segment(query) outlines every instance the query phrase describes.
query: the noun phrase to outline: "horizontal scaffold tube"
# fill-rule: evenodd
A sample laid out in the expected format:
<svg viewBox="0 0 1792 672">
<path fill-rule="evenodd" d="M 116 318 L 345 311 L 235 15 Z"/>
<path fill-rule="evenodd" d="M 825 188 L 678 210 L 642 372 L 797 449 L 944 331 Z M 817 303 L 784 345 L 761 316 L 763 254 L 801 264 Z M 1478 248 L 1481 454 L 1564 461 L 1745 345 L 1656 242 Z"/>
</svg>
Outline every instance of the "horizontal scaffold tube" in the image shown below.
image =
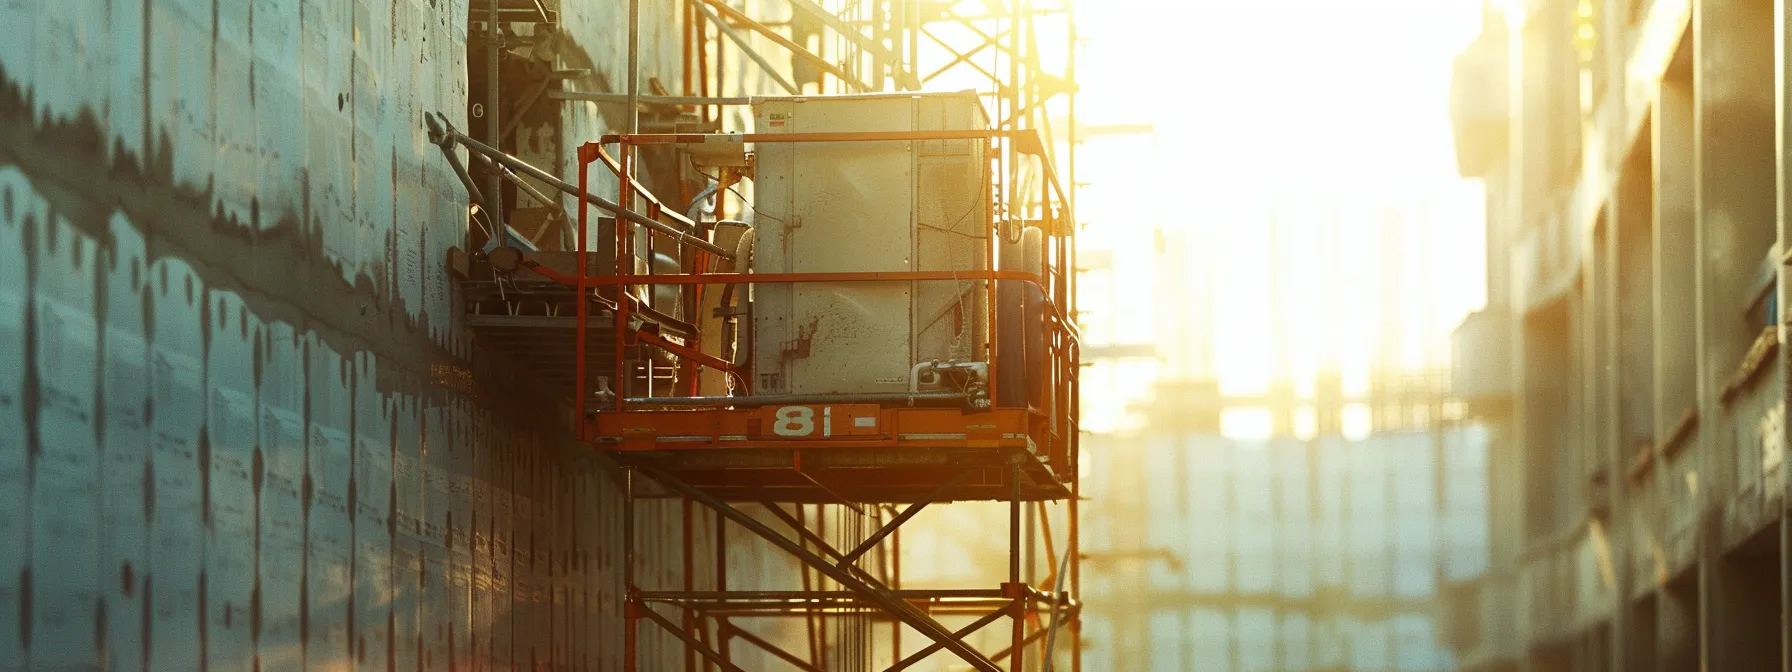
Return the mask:
<svg viewBox="0 0 1792 672">
<path fill-rule="evenodd" d="M 925 393 L 917 394 L 895 393 L 865 393 L 861 394 L 748 396 L 671 397 L 647 397 L 629 398 L 625 401 L 630 405 L 674 407 L 684 406 L 697 407 L 715 407 L 730 406 L 753 407 L 773 405 L 810 405 L 834 403 L 905 403 L 912 405 L 927 402 L 955 402 L 967 399 L 967 395 L 959 393 Z"/>
<path fill-rule="evenodd" d="M 581 190 L 555 176 L 456 131 L 431 116 L 430 121 L 431 131 L 483 155 L 500 164 L 541 181 L 571 196 L 580 197 Z M 676 238 L 680 243 L 692 246 L 725 259 L 732 259 L 732 253 L 675 226 L 653 219 L 589 192 L 583 192 L 584 199 L 602 209 L 613 213 L 623 219 Z"/>
</svg>

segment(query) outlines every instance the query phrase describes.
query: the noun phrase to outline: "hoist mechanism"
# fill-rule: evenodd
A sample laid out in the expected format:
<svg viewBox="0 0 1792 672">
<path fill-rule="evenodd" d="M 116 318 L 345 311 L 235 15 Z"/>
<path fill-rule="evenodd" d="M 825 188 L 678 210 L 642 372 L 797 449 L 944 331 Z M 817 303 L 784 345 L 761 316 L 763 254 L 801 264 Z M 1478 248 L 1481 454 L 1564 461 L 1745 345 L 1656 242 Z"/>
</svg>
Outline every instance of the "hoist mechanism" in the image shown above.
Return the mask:
<svg viewBox="0 0 1792 672">
<path fill-rule="evenodd" d="M 981 670 L 998 670 L 996 660 L 965 643 L 967 634 L 1007 615 L 1015 621 L 1013 659 L 1076 606 L 1058 586 L 1022 583 L 1016 550 L 1010 556 L 1010 580 L 991 590 L 900 590 L 855 563 L 924 507 L 937 501 L 1008 501 L 1011 546 L 1018 549 L 1022 506 L 1070 497 L 1076 475 L 1079 348 L 1074 319 L 1074 220 L 1043 141 L 1034 130 L 992 130 L 976 93 L 912 93 L 752 98 L 753 133 L 612 134 L 578 148 L 576 186 L 458 133 L 434 118 L 430 129 L 478 205 L 480 196 L 455 148 L 521 182 L 521 175 L 562 193 L 572 249 L 517 244 L 501 233 L 450 254 L 449 266 L 461 279 L 467 319 L 480 346 L 502 351 L 524 373 L 570 395 L 573 430 L 626 468 L 630 525 L 634 497 L 688 497 L 787 551 L 841 589 L 781 594 L 641 590 L 630 577 L 625 604 L 631 653 L 640 619 L 659 624 L 703 656 L 734 670 L 726 655 L 654 611 L 655 604 L 676 606 L 687 614 L 871 611 L 933 640 L 909 664 L 943 648 Z M 783 504 L 836 504 L 875 514 L 881 526 L 856 548 L 835 549 L 794 520 L 795 542 L 733 504 L 757 503 L 787 519 Z M 642 152 L 675 156 L 714 179 L 704 196 L 681 210 L 662 203 L 637 173 Z M 929 613 L 980 614 L 969 630 L 950 632 Z M 735 197 L 741 214 L 723 218 L 721 193 Z M 592 182 L 614 185 L 614 200 L 593 193 Z"/>
</svg>

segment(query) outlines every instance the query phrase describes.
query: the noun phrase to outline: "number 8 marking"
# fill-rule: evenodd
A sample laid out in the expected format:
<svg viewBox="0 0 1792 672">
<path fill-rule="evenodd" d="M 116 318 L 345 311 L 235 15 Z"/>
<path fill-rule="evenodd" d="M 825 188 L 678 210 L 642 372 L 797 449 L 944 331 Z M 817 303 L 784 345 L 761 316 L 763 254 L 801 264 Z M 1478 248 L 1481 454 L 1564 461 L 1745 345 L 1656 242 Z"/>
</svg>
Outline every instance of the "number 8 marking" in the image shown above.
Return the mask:
<svg viewBox="0 0 1792 672">
<path fill-rule="evenodd" d="M 773 432 L 779 436 L 794 437 L 808 436 L 814 432 L 814 413 L 813 409 L 803 406 L 780 407 L 776 412 Z"/>
</svg>

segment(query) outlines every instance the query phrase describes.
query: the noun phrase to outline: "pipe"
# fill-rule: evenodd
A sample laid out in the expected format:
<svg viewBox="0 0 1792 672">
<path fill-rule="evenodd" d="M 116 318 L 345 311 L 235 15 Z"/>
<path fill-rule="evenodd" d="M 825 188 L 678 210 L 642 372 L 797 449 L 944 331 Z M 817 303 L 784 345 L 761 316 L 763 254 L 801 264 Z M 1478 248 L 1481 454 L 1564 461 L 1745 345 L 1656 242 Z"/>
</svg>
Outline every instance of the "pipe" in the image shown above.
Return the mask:
<svg viewBox="0 0 1792 672">
<path fill-rule="evenodd" d="M 685 210 L 685 217 L 694 222 L 702 222 L 703 207 L 708 199 L 719 191 L 719 183 L 711 183 L 692 200 Z"/>
<path fill-rule="evenodd" d="M 426 115 L 432 131 L 440 134 L 444 139 L 458 142 L 469 149 L 523 174 L 532 177 L 569 195 L 578 197 L 582 194 L 587 201 L 626 220 L 649 228 L 675 238 L 681 243 L 693 246 L 725 259 L 732 259 L 732 254 L 709 242 L 696 237 L 674 226 L 621 207 L 616 203 L 575 187 L 559 178 L 453 130 L 451 126 L 444 129 L 438 128 L 438 124 L 445 124 L 445 118 L 441 120 Z"/>
<path fill-rule="evenodd" d="M 807 567 L 812 567 L 839 585 L 858 594 L 864 599 L 931 639 L 937 647 L 948 649 L 980 672 L 1003 672 L 982 654 L 962 641 L 965 633 L 951 633 L 923 611 L 876 583 L 863 580 L 848 570 L 838 567 L 812 552 L 807 547 L 772 529 L 764 523 L 721 500 L 677 478 L 649 462 L 636 462 L 633 469 L 660 483 L 673 492 L 693 499 L 755 534 L 794 557 Z M 624 504 L 632 504 L 632 491 Z"/>
<path fill-rule="evenodd" d="M 640 104 L 659 105 L 722 106 L 740 106 L 749 105 L 752 100 L 748 97 L 661 96 L 651 95 L 639 95 L 638 99 Z M 549 99 L 604 103 L 627 103 L 628 97 L 624 94 L 601 92 L 559 91 L 550 91 L 545 94 Z"/>
<path fill-rule="evenodd" d="M 890 64 L 891 75 L 904 90 L 920 90 L 921 84 L 912 72 L 904 68 L 900 57 L 890 53 L 884 45 L 866 36 L 831 12 L 811 0 L 788 0 L 792 7 L 820 21 L 860 48 L 882 57 L 885 62 Z M 881 71 L 877 76 L 882 77 Z"/>
<path fill-rule="evenodd" d="M 783 77 L 772 64 L 759 54 L 745 38 L 722 20 L 707 3 L 699 2 L 694 6 L 725 35 L 739 47 L 745 55 L 761 67 L 765 75 L 771 79 L 786 91 L 793 95 L 801 95 L 802 91 Z"/>
<path fill-rule="evenodd" d="M 629 119 L 628 126 L 631 133 L 639 133 L 639 109 L 640 97 L 638 77 L 639 71 L 638 57 L 639 53 L 639 0 L 628 0 L 627 64 L 626 93 Z M 623 203 L 625 208 L 630 203 Z"/>
<path fill-rule="evenodd" d="M 922 371 L 930 370 L 936 373 L 945 370 L 957 370 L 968 371 L 972 376 L 987 385 L 989 377 L 989 365 L 984 362 L 941 362 L 937 360 L 929 360 L 918 363 L 911 368 L 910 383 L 910 394 L 919 394 L 919 377 Z"/>
<path fill-rule="evenodd" d="M 549 87 L 556 80 L 551 77 L 542 80 L 523 101 L 509 120 L 505 122 L 499 136 L 501 145 L 501 139 L 510 137 L 526 115 L 546 92 Z"/>
<path fill-rule="evenodd" d="M 920 378 L 923 371 L 935 370 L 939 364 L 938 360 L 926 360 L 928 361 L 918 362 L 911 368 L 909 390 L 910 395 L 919 394 Z"/>
<path fill-rule="evenodd" d="M 494 236 L 497 229 L 494 222 L 489 214 L 489 208 L 484 199 L 483 194 L 471 177 L 465 166 L 446 139 L 432 138 L 434 142 L 440 146 L 457 177 L 468 191 L 471 204 L 477 206 L 481 216 L 485 219 L 488 237 Z M 431 131 L 435 135 L 435 123 L 431 117 Z"/>
<path fill-rule="evenodd" d="M 500 97 L 500 75 L 499 60 L 503 45 L 502 30 L 499 23 L 500 0 L 489 0 L 486 37 L 487 55 L 487 98 L 485 113 L 487 136 L 494 145 L 501 146 L 499 115 Z M 492 208 L 486 208 L 494 225 L 494 236 L 501 236 L 507 222 L 502 209 L 501 176 L 495 173 L 487 176 L 487 190 Z"/>
<path fill-rule="evenodd" d="M 1046 633 L 1046 644 L 1043 659 L 1043 672 L 1052 672 L 1055 659 L 1054 651 L 1060 622 L 1059 613 L 1059 602 L 1064 596 L 1065 575 L 1071 554 L 1067 552 L 1060 557 L 1055 577 L 1050 618 Z"/>
<path fill-rule="evenodd" d="M 754 20 L 742 12 L 718 0 L 698 0 L 730 19 L 745 26 L 790 51 L 793 56 L 801 57 L 822 70 L 839 78 L 860 92 L 868 91 L 871 87 L 854 76 L 832 63 L 810 51 L 762 23 Z"/>
<path fill-rule="evenodd" d="M 501 177 L 510 181 L 519 189 L 531 197 L 555 209 L 565 218 L 568 214 L 561 203 L 555 199 L 551 199 L 510 170 L 482 155 L 472 154 L 484 163 L 487 167 Z M 538 250 L 540 246 L 540 239 L 545 230 L 538 230 L 535 235 L 523 239 Z M 564 248 L 570 237 L 570 230 L 563 227 L 561 236 Z M 522 233 L 506 226 L 506 231 L 514 231 L 520 238 Z"/>
<path fill-rule="evenodd" d="M 626 399 L 627 404 L 644 406 L 753 407 L 775 405 L 805 405 L 839 403 L 902 403 L 913 406 L 929 402 L 961 402 L 968 399 L 968 395 L 957 393 L 935 393 L 913 394 L 891 393 L 863 393 L 857 394 L 815 395 L 737 396 L 673 397 L 639 397 Z"/>
</svg>

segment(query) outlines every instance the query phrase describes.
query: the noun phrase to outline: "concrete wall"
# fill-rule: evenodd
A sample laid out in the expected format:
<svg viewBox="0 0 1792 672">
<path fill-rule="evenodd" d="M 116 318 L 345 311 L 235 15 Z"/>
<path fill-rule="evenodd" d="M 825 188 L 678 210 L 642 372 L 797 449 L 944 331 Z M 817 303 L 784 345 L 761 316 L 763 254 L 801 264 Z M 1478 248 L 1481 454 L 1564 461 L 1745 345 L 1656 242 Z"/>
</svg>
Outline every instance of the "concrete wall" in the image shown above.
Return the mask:
<svg viewBox="0 0 1792 672">
<path fill-rule="evenodd" d="M 1519 32 L 1533 37 L 1474 47 L 1506 50 L 1529 76 L 1513 82 L 1509 124 L 1522 130 L 1507 147 L 1507 169 L 1486 171 L 1490 190 L 1512 196 L 1489 207 L 1490 252 L 1513 272 L 1510 297 L 1493 296 L 1489 313 L 1511 315 L 1508 331 L 1522 354 L 1509 402 L 1483 419 L 1509 428 L 1506 449 L 1551 468 L 1493 471 L 1493 490 L 1524 492 L 1528 501 L 1495 501 L 1495 520 L 1541 509 L 1554 515 L 1523 539 L 1494 544 L 1494 567 L 1515 563 L 1518 573 L 1495 572 L 1463 593 L 1483 615 L 1460 650 L 1471 669 L 1787 669 L 1788 563 L 1783 467 L 1786 404 L 1782 261 L 1787 153 L 1775 137 L 1785 129 L 1787 76 L 1786 3 L 1769 0 L 1658 0 L 1636 3 L 1595 2 L 1584 20 L 1577 1 L 1530 1 Z M 1545 25 L 1579 31 L 1576 20 L 1588 23 L 1595 40 L 1582 43 L 1588 60 L 1562 57 L 1561 44 L 1535 38 Z M 1575 312 L 1563 335 L 1528 328 L 1565 303 Z M 1576 366 L 1531 366 L 1533 353 L 1548 354 L 1566 340 Z M 1574 124 L 1562 125 L 1549 115 L 1555 100 L 1575 100 Z M 1518 642 L 1505 649 L 1480 645 L 1515 631 Z M 1571 163 L 1566 195 L 1548 183 Z M 1555 409 L 1557 385 L 1573 390 L 1566 408 Z M 1593 79 L 1593 98 L 1583 101 L 1577 77 Z"/>
<path fill-rule="evenodd" d="M 619 493 L 603 465 L 567 441 L 561 417 L 472 349 L 441 261 L 463 235 L 467 198 L 423 129 L 422 114 L 440 111 L 465 129 L 467 0 L 73 0 L 0 2 L 0 282 L 0 668 L 177 670 L 321 667 L 393 669 L 531 666 L 614 669 L 619 645 Z M 564 27 L 597 71 L 621 86 L 623 2 L 567 3 Z M 679 83 L 677 24 L 664 3 L 644 3 L 642 75 Z M 677 541 L 642 544 L 642 565 L 664 575 L 679 568 Z M 566 148 L 602 129 L 600 114 L 569 114 Z M 678 505 L 644 506 L 643 528 L 677 530 Z M 662 669 L 681 656 L 655 637 L 643 669 Z"/>
</svg>

